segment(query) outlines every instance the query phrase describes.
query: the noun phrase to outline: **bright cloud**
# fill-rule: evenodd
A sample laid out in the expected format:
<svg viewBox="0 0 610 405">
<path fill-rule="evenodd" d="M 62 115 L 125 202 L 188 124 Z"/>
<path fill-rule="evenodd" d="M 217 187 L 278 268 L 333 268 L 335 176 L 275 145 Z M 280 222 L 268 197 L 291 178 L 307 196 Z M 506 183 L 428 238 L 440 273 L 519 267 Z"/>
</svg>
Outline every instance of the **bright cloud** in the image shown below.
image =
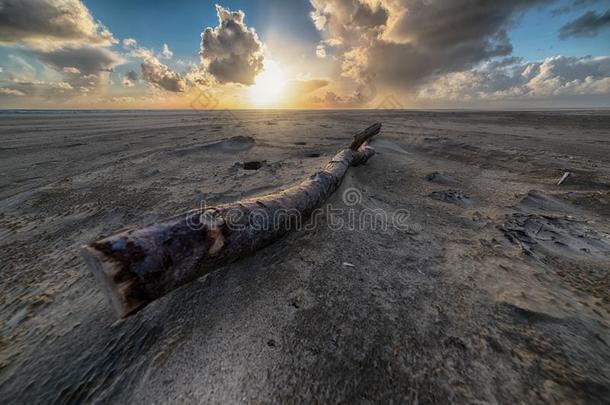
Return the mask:
<svg viewBox="0 0 610 405">
<path fill-rule="evenodd" d="M 209 27 L 205 29 L 201 35 L 200 56 L 208 71 L 219 83 L 237 83 L 249 85 L 253 84 L 257 75 L 262 72 L 264 64 L 263 45 L 254 29 L 246 26 L 244 20 L 246 15 L 241 11 L 231 11 L 216 4 L 216 10 L 220 25 L 214 28 Z"/>
<path fill-rule="evenodd" d="M 121 104 L 156 102 L 185 107 L 197 93 L 212 94 L 217 102 L 239 107 L 256 105 L 342 107 L 375 107 L 390 94 L 406 105 L 463 105 L 464 101 L 547 100 L 550 106 L 554 100 L 590 96 L 598 100 L 610 100 L 610 73 L 608 56 L 572 57 L 573 41 L 603 41 L 610 25 L 610 17 L 598 0 L 516 0 L 512 1 L 432 0 L 309 0 L 311 14 L 301 7 L 303 22 L 316 29 L 321 37 L 278 35 L 278 25 L 257 27 L 265 32 L 265 45 L 254 28 L 246 24 L 246 12 L 217 5 L 208 11 L 217 15 L 218 24 L 204 29 L 200 36 L 197 62 L 193 54 L 197 49 L 186 51 L 176 43 L 153 42 L 152 37 L 125 37 L 119 42 L 105 25 L 94 17 L 81 0 L 0 0 L 0 50 L 3 54 L 0 70 L 0 100 L 12 106 L 31 98 L 48 102 L 76 100 L 83 105 L 95 105 L 92 100 L 118 100 Z M 533 61 L 519 59 L 519 39 L 510 32 L 520 25 L 522 15 L 537 15 L 542 12 L 555 21 L 554 32 L 547 33 L 558 56 L 537 55 Z M 271 4 L 277 15 L 287 11 Z M 606 55 L 597 49 L 593 54 Z"/>
<path fill-rule="evenodd" d="M 184 92 L 186 89 L 186 82 L 184 78 L 154 57 L 149 57 L 141 65 L 143 79 L 160 89 L 172 92 Z"/>
<path fill-rule="evenodd" d="M 460 101 L 517 98 L 556 97 L 595 94 L 610 94 L 610 57 L 601 57 L 597 58 L 587 57 L 579 58 L 573 57 L 557 56 L 547 58 L 541 62 L 521 63 L 490 63 L 479 69 L 452 73 L 440 77 L 432 83 L 422 88 L 417 95 L 422 99 L 453 100 Z"/>
<path fill-rule="evenodd" d="M 173 53 L 170 49 L 168 45 L 165 42 L 163 46 L 162 53 L 163 57 L 167 59 L 171 59 L 173 57 Z"/>
</svg>

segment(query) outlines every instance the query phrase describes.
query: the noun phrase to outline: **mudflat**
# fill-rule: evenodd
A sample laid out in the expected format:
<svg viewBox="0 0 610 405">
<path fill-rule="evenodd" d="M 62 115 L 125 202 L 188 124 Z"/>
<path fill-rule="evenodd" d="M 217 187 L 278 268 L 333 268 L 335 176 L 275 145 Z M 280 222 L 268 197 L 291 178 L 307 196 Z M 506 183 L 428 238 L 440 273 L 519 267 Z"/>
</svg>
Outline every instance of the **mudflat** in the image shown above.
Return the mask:
<svg viewBox="0 0 610 405">
<path fill-rule="evenodd" d="M 382 402 L 601 403 L 610 399 L 610 111 L 461 112 L 457 111 L 369 111 L 0 111 L 0 397 L 6 403 L 55 403 L 113 401 L 137 403 L 296 402 Z M 79 246 L 128 227 L 145 225 L 190 210 L 283 189 L 314 173 L 351 141 L 352 134 L 379 120 L 383 131 L 372 144 L 378 152 L 365 166 L 350 169 L 343 183 L 314 222 L 253 255 L 180 288 L 124 320 L 119 321 L 79 255 Z M 573 173 L 567 183 L 556 185 L 566 171 Z"/>
</svg>

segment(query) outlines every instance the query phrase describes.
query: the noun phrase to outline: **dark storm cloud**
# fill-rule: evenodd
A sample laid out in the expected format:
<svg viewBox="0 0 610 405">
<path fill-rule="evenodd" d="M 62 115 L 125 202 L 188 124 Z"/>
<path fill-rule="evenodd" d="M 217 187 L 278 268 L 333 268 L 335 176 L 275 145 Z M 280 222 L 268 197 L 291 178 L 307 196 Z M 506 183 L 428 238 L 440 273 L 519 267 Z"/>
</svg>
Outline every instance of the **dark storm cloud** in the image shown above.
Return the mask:
<svg viewBox="0 0 610 405">
<path fill-rule="evenodd" d="M 601 0 L 575 0 L 570 3 L 566 5 L 553 9 L 551 12 L 553 16 L 557 16 L 565 14 L 579 10 L 588 6 L 596 3 Z"/>
<path fill-rule="evenodd" d="M 393 36 L 406 39 L 423 47 L 446 49 L 471 43 L 476 43 L 483 49 L 490 40 L 503 36 L 513 18 L 521 11 L 532 6 L 546 3 L 546 1 L 526 0 L 497 1 L 493 0 L 436 0 L 430 1 L 408 0 L 402 2 L 407 12 L 398 19 L 392 29 Z"/>
<path fill-rule="evenodd" d="M 35 55 L 41 62 L 54 68 L 59 71 L 65 71 L 64 68 L 75 68 L 81 73 L 85 75 L 111 71 L 122 62 L 122 58 L 106 48 L 89 46 L 64 46 L 56 49 L 46 50 L 32 50 L 31 53 Z"/>
<path fill-rule="evenodd" d="M 55 42 L 72 41 L 91 44 L 110 44 L 115 42 L 111 33 L 100 23 L 95 21 L 88 10 L 80 0 L 1 0 L 0 5 L 0 42 L 7 43 L 27 43 L 38 42 L 45 46 Z"/>
<path fill-rule="evenodd" d="M 594 37 L 602 30 L 610 27 L 610 8 L 605 13 L 598 13 L 595 11 L 589 11 L 560 28 L 560 39 L 566 39 L 570 37 Z"/>
<path fill-rule="evenodd" d="M 108 48 L 117 42 L 110 31 L 100 22 L 95 20 L 81 0 L 0 0 L 0 44 L 20 48 L 21 52 L 29 54 L 45 65 L 61 73 L 61 81 L 34 80 L 35 75 L 31 74 L 24 78 L 20 71 L 15 71 L 16 75 L 22 77 L 14 82 L 17 90 L 29 96 L 48 98 L 79 96 L 96 93 L 106 87 L 108 80 L 108 73 L 124 61 L 120 56 Z"/>
<path fill-rule="evenodd" d="M 201 35 L 200 54 L 202 61 L 207 66 L 207 70 L 219 83 L 230 83 L 253 84 L 256 76 L 263 68 L 263 46 L 255 30 L 246 26 L 244 22 L 245 14 L 241 11 L 231 11 L 217 5 L 216 9 L 220 24 L 216 28 L 207 27 Z"/>
<path fill-rule="evenodd" d="M 76 45 L 65 45 L 58 48 L 53 48 L 46 50 L 36 49 L 32 49 L 28 52 L 36 57 L 41 63 L 54 69 L 61 73 L 63 77 L 63 82 L 70 85 L 71 89 L 60 88 L 64 96 L 71 92 L 64 90 L 71 90 L 76 94 L 83 95 L 92 94 L 101 91 L 107 86 L 109 72 L 112 72 L 115 67 L 123 62 L 122 58 L 113 52 L 106 48 L 87 45 L 78 46 Z"/>
<path fill-rule="evenodd" d="M 519 0 L 500 2 L 493 0 L 384 0 L 377 2 L 370 2 L 366 0 L 311 0 L 314 10 L 312 17 L 317 28 L 323 32 L 325 43 L 334 45 L 342 61 L 342 75 L 362 81 L 374 80 L 381 85 L 412 88 L 434 75 L 466 69 L 494 57 L 510 55 L 513 49 L 505 32 L 520 14 L 529 8 L 545 4 L 548 0 Z"/>
</svg>

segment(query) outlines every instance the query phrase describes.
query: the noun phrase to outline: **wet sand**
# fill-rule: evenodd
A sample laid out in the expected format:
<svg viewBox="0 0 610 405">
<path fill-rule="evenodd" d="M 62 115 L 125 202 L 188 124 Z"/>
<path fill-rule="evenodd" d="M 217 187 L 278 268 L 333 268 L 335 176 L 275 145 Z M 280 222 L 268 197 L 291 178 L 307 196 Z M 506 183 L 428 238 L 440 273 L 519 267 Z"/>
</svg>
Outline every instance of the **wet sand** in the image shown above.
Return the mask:
<svg viewBox="0 0 610 405">
<path fill-rule="evenodd" d="M 6 403 L 129 402 L 133 403 L 288 402 L 382 402 L 604 403 L 610 391 L 610 111 L 514 112 L 271 111 L 145 112 L 10 112 L 0 112 L 0 291 L 0 397 Z M 323 215 L 314 227 L 293 233 L 256 254 L 180 288 L 127 319 L 118 320 L 79 255 L 79 246 L 127 227 L 142 225 L 198 207 L 201 202 L 211 205 L 286 188 L 313 173 L 350 142 L 353 133 L 378 120 L 385 124 L 375 146 L 377 153 L 366 166 L 353 168 L 327 205 L 357 214 L 372 209 L 387 213 L 408 212 L 408 227 L 336 227 Z M 341 196 L 349 189 L 359 190 L 357 204 L 347 207 Z M 574 174 L 571 182 L 557 187 L 556 183 L 567 168 Z M 261 161 L 259 170 L 245 170 L 239 162 Z"/>
</svg>

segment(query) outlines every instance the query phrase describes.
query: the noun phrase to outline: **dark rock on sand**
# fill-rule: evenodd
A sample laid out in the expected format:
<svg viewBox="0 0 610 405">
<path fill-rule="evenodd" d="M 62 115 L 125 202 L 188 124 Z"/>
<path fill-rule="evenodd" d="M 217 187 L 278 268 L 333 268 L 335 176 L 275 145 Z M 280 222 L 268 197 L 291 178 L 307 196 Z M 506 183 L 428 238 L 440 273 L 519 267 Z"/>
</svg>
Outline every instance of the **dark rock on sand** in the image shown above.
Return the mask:
<svg viewBox="0 0 610 405">
<path fill-rule="evenodd" d="M 429 181 L 438 184 L 450 186 L 455 186 L 459 184 L 459 180 L 452 176 L 444 173 L 438 172 L 434 172 L 427 175 L 426 178 Z"/>
<path fill-rule="evenodd" d="M 467 195 L 461 191 L 457 190 L 444 190 L 442 191 L 436 191 L 431 193 L 430 197 L 436 200 L 457 205 L 463 207 L 470 207 L 474 205 L 474 201 Z"/>
</svg>

